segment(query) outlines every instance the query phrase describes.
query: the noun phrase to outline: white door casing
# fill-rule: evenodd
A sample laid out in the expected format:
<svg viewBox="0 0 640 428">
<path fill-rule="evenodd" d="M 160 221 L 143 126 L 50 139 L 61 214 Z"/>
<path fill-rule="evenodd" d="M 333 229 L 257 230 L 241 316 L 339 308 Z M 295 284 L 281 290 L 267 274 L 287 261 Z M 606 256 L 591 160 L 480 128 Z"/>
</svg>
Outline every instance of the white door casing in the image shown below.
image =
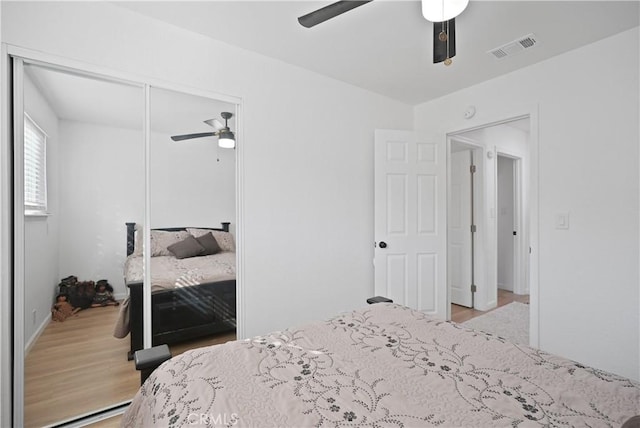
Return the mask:
<svg viewBox="0 0 640 428">
<path fill-rule="evenodd" d="M 438 290 L 446 289 L 446 201 L 444 153 L 439 148 L 437 143 L 410 131 L 376 130 L 375 137 L 375 233 L 376 247 L 374 253 L 375 277 L 375 294 L 387 297 L 400 304 L 446 318 L 446 299 L 438 295 Z"/>
<path fill-rule="evenodd" d="M 472 295 L 471 291 L 472 279 L 472 267 L 471 212 L 472 208 L 471 201 L 471 172 L 472 156 L 470 150 L 451 152 L 450 167 L 450 196 L 448 216 L 448 284 L 450 292 L 451 303 L 468 307 L 472 307 Z"/>
</svg>

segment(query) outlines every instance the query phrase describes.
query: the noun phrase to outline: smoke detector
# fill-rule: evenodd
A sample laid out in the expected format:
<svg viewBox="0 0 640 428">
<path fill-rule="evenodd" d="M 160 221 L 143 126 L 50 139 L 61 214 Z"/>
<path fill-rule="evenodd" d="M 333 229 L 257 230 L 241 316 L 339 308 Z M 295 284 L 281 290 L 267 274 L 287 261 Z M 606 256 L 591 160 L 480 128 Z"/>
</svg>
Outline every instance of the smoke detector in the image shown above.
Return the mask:
<svg viewBox="0 0 640 428">
<path fill-rule="evenodd" d="M 499 47 L 487 51 L 487 53 L 491 55 L 497 59 L 503 59 L 514 55 L 524 51 L 532 48 L 539 43 L 535 35 L 532 33 L 521 37 L 511 42 Z"/>
</svg>

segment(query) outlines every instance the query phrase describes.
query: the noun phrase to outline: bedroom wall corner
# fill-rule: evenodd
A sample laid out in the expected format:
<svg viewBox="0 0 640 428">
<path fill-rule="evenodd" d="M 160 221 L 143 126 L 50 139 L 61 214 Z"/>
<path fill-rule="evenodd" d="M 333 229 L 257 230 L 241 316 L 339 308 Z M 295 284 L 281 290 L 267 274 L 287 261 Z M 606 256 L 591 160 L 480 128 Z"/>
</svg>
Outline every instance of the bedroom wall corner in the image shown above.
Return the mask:
<svg viewBox="0 0 640 428">
<path fill-rule="evenodd" d="M 25 216 L 25 240 L 24 244 L 25 256 L 25 288 L 24 292 L 25 310 L 25 344 L 30 344 L 39 333 L 43 324 L 51 317 L 50 308 L 53 303 L 60 277 L 58 260 L 60 211 L 59 206 L 60 191 L 59 180 L 60 142 L 58 128 L 58 117 L 43 95 L 25 72 L 24 85 L 24 102 L 25 112 L 32 118 L 35 123 L 45 131 L 48 137 L 46 143 L 47 198 L 48 210 L 47 216 Z"/>
<path fill-rule="evenodd" d="M 75 275 L 82 281 L 106 279 L 114 287 L 115 298 L 124 298 L 127 293 L 123 277 L 123 266 L 126 258 L 125 221 L 142 221 L 144 214 L 144 164 L 142 144 L 142 131 L 69 120 L 60 120 L 60 137 L 65 141 L 61 148 L 60 187 L 65 190 L 60 197 L 60 241 L 59 262 L 61 277 Z"/>
</svg>

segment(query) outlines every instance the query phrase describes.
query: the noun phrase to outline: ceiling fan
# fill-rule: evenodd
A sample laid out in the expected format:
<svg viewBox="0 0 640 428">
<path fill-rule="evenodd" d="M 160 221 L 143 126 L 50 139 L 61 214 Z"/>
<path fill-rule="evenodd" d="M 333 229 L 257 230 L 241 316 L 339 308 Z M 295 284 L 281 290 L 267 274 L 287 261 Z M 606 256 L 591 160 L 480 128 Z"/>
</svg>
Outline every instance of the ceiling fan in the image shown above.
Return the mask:
<svg viewBox="0 0 640 428">
<path fill-rule="evenodd" d="M 224 125 L 216 118 L 206 120 L 203 122 L 214 128 L 215 132 L 209 132 L 188 134 L 171 136 L 172 141 L 181 141 L 190 139 L 214 136 L 218 136 L 218 143 L 220 147 L 227 148 L 235 148 L 235 137 L 233 132 L 229 128 L 227 123 L 229 118 L 233 117 L 233 114 L 229 112 L 222 112 L 221 116 L 225 121 Z"/>
<path fill-rule="evenodd" d="M 433 63 L 443 62 L 446 66 L 451 64 L 451 58 L 455 56 L 456 52 L 455 43 L 455 17 L 465 9 L 470 0 L 422 0 L 422 8 L 424 17 L 433 23 Z M 299 23 L 304 27 L 309 28 L 370 2 L 373 0 L 358 1 L 354 0 L 343 0 L 328 5 L 298 18 Z"/>
</svg>

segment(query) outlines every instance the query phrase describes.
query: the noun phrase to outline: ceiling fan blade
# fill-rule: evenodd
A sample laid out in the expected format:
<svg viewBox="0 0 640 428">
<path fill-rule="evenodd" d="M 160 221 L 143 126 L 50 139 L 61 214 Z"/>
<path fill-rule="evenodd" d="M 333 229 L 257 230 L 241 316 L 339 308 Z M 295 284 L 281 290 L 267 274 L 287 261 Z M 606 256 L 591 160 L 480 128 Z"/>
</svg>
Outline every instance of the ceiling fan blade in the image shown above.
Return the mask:
<svg viewBox="0 0 640 428">
<path fill-rule="evenodd" d="M 355 1 L 347 0 L 349 1 L 338 1 L 315 11 L 298 18 L 299 23 L 306 28 L 310 28 L 346 12 L 370 2 L 373 0 Z"/>
<path fill-rule="evenodd" d="M 205 137 L 213 136 L 218 135 L 214 132 L 208 132 L 206 133 L 199 133 L 180 135 L 175 136 L 171 136 L 172 141 L 180 141 L 190 139 Z"/>
<path fill-rule="evenodd" d="M 450 19 L 452 20 L 433 23 L 433 64 L 445 61 L 448 58 L 452 58 L 456 55 L 455 32 L 455 18 Z M 445 32 L 447 35 L 447 40 L 442 41 L 439 36 L 441 32 Z"/>
<path fill-rule="evenodd" d="M 220 120 L 214 118 L 214 119 L 205 120 L 204 123 L 208 124 L 208 125 L 213 127 L 216 131 L 219 131 L 224 128 L 224 126 Z"/>
</svg>

